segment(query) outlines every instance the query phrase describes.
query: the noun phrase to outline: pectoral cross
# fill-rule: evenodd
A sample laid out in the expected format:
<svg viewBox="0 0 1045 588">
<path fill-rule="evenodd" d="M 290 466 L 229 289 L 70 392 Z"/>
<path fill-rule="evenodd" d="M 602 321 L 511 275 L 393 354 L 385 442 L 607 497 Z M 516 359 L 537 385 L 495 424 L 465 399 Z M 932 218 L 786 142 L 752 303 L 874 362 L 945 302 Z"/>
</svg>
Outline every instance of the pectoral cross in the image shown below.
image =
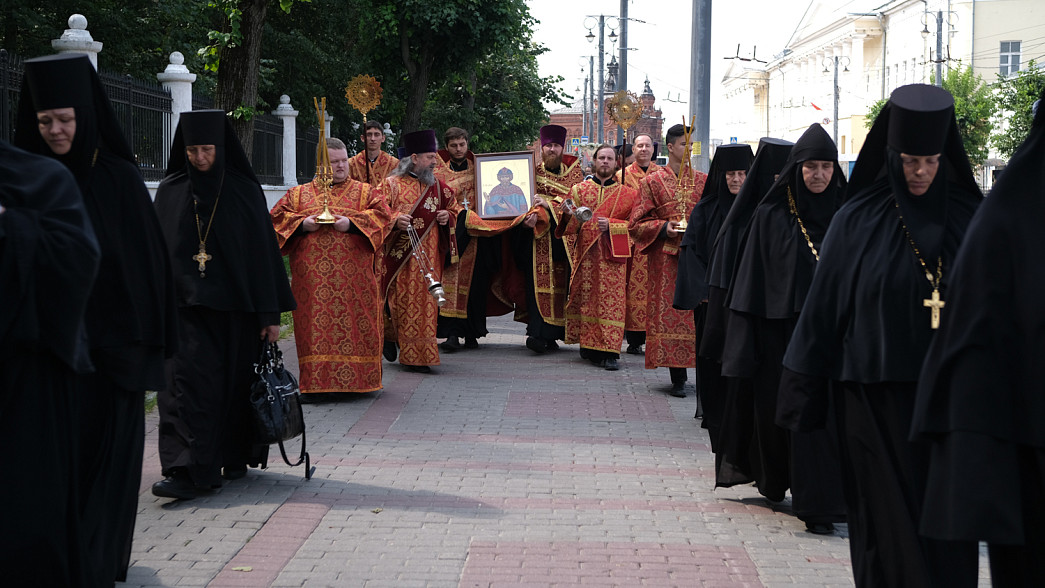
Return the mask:
<svg viewBox="0 0 1045 588">
<path fill-rule="evenodd" d="M 199 246 L 199 253 L 191 257 L 198 262 L 198 269 L 201 278 L 205 278 L 205 274 L 206 262 L 211 260 L 212 256 L 208 254 L 205 249 L 205 244 L 201 242 Z"/>
<path fill-rule="evenodd" d="M 931 328 L 935 330 L 938 329 L 940 321 L 940 311 L 945 306 L 945 302 L 940 299 L 938 288 L 934 288 L 931 298 L 923 299 L 923 306 L 931 309 Z"/>
</svg>

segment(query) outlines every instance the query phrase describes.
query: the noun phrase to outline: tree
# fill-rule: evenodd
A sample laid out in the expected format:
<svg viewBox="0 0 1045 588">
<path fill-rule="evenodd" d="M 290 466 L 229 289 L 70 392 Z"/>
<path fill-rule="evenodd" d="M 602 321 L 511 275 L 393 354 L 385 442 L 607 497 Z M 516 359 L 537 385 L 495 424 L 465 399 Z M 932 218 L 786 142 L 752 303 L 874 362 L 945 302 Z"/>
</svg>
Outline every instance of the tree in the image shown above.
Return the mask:
<svg viewBox="0 0 1045 588">
<path fill-rule="evenodd" d="M 370 3 L 370 8 L 359 21 L 359 36 L 370 39 L 369 47 L 372 64 L 387 68 L 393 60 L 402 62 L 406 75 L 406 102 L 402 128 L 404 133 L 419 129 L 431 81 L 445 79 L 457 73 L 466 72 L 479 64 L 480 59 L 499 52 L 504 44 L 517 43 L 519 39 L 528 39 L 534 22 L 524 0 L 459 0 L 455 2 L 432 2 L 425 0 L 378 0 Z"/>
<path fill-rule="evenodd" d="M 998 110 L 1003 113 L 1005 121 L 1004 130 L 994 135 L 993 144 L 1003 156 L 1010 157 L 1026 138 L 1031 126 L 1032 118 L 1031 107 L 1035 100 L 1039 99 L 1045 91 L 1045 72 L 1031 60 L 1026 68 L 1007 78 L 1000 75 L 996 85 Z"/>
<path fill-rule="evenodd" d="M 973 168 L 981 166 L 988 156 L 988 143 L 994 126 L 992 120 L 996 107 L 990 88 L 984 84 L 981 77 L 974 74 L 970 67 L 950 69 L 943 81 L 942 87 L 953 95 L 954 101 L 955 115 L 965 150 Z M 865 124 L 870 129 L 887 100 L 883 99 L 874 103 L 869 110 Z"/>
<path fill-rule="evenodd" d="M 949 69 L 941 85 L 951 93 L 955 101 L 955 114 L 965 150 L 974 169 L 981 167 L 988 157 L 988 145 L 994 126 L 993 119 L 996 109 L 996 104 L 990 88 L 983 83 L 982 77 L 975 74 L 971 67 Z"/>
<path fill-rule="evenodd" d="M 270 0 L 211 0 L 211 5 L 220 10 L 225 17 L 221 30 L 213 30 L 207 35 L 212 43 L 199 51 L 207 61 L 207 68 L 218 72 L 218 82 L 214 97 L 215 106 L 232 113 L 233 127 L 248 157 L 252 155 L 254 118 L 256 111 L 261 65 L 261 54 L 264 26 Z M 278 0 L 280 10 L 290 12 L 295 0 Z"/>
</svg>

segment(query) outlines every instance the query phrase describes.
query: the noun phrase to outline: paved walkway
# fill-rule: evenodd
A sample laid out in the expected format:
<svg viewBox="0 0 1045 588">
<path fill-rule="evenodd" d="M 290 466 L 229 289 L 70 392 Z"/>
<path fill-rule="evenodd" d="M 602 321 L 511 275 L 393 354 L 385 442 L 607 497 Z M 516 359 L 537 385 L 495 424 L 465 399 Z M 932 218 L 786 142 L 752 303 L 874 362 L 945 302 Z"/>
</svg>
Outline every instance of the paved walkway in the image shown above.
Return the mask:
<svg viewBox="0 0 1045 588">
<path fill-rule="evenodd" d="M 539 357 L 523 347 L 522 325 L 497 317 L 480 349 L 446 355 L 433 375 L 414 375 L 386 362 L 382 393 L 353 395 L 306 407 L 309 449 L 317 471 L 311 482 L 303 479 L 303 468 L 287 468 L 276 456 L 267 470 L 251 470 L 247 477 L 194 501 L 178 502 L 153 497 L 147 488 L 161 478 L 156 445 L 157 415 L 148 416 L 146 456 L 129 586 L 448 586 L 852 586 L 845 525 L 835 536 L 813 536 L 789 513 L 790 501 L 772 507 L 751 486 L 714 490 L 713 460 L 706 433 L 693 418 L 695 400 L 668 397 L 668 370 L 644 370 L 642 357 L 624 355 L 620 372 L 599 370 L 579 358 L 576 345 Z M 283 348 L 296 369 L 292 339 Z M 981 563 L 981 585 L 987 586 L 985 561 Z"/>
</svg>

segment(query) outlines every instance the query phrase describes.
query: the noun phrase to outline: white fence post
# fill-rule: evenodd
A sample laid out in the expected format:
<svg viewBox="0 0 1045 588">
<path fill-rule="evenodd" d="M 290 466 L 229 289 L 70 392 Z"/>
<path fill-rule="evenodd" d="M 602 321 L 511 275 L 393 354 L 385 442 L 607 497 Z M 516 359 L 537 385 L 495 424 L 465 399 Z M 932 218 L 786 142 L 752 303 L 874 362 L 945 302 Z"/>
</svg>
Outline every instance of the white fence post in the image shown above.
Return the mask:
<svg viewBox="0 0 1045 588">
<path fill-rule="evenodd" d="M 52 48 L 58 53 L 83 53 L 87 54 L 94 68 L 98 70 L 98 54 L 102 49 L 103 43 L 95 41 L 87 29 L 87 18 L 80 14 L 72 14 L 67 21 L 70 28 L 66 29 L 60 38 L 51 40 Z"/>
<path fill-rule="evenodd" d="M 282 161 L 284 186 L 288 188 L 298 184 L 296 173 L 296 119 L 298 112 L 291 106 L 289 95 L 280 95 L 280 104 L 272 114 L 282 119 L 283 125 L 282 150 Z"/>
</svg>

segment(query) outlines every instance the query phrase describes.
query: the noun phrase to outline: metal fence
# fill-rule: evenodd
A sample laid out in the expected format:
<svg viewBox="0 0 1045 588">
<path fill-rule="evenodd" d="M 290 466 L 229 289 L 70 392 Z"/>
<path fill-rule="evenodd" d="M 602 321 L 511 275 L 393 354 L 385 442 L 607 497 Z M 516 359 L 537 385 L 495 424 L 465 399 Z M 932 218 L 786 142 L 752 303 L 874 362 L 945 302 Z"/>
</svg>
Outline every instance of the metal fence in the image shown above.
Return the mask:
<svg viewBox="0 0 1045 588">
<path fill-rule="evenodd" d="M 101 71 L 99 75 L 126 138 L 136 157 L 143 176 L 147 180 L 157 181 L 162 179 L 167 165 L 169 147 L 173 138 L 170 134 L 172 104 L 170 92 L 159 85 L 134 79 L 128 76 Z M 260 183 L 272 185 L 283 185 L 283 151 L 282 146 L 283 124 L 279 118 L 268 114 L 256 115 L 251 163 Z M 24 66 L 23 60 L 0 48 L 0 139 L 10 142 L 13 136 Z M 315 168 L 315 149 L 318 142 L 318 128 L 298 124 L 297 139 L 297 168 L 299 181 L 311 181 Z M 213 108 L 213 98 L 200 94 L 193 94 L 193 110 Z"/>
</svg>

